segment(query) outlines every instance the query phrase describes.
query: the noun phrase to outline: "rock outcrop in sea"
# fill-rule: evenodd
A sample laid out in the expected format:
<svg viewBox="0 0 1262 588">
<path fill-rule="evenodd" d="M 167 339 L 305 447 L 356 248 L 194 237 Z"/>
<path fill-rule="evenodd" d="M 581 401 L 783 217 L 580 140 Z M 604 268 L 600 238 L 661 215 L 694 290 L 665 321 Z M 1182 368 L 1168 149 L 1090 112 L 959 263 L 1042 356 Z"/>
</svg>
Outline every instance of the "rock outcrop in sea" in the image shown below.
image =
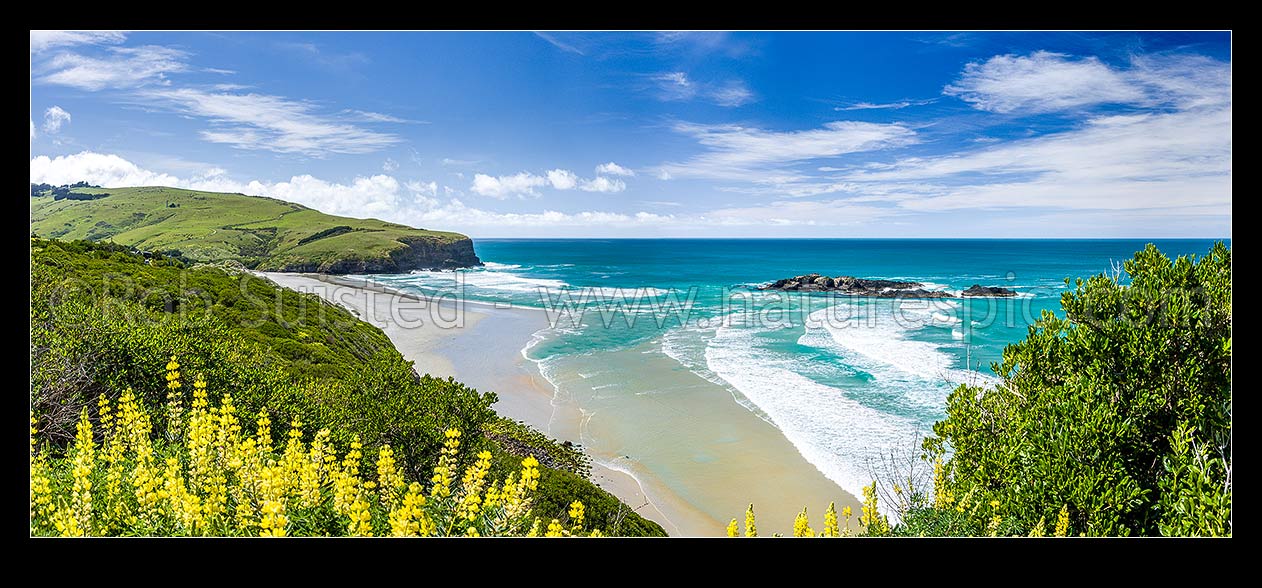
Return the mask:
<svg viewBox="0 0 1262 588">
<path fill-rule="evenodd" d="M 867 279 L 847 276 L 830 277 L 815 273 L 777 280 L 759 287 L 760 290 L 770 290 L 800 292 L 835 292 L 852 296 L 883 298 L 958 298 L 946 291 L 926 290 L 923 283 L 880 279 Z M 965 297 L 1009 297 L 1017 295 L 1015 291 L 997 287 L 986 287 L 975 284 L 961 294 Z"/>
<path fill-rule="evenodd" d="M 962 292 L 962 297 L 1014 297 L 1018 293 L 1013 290 L 1007 289 L 1000 287 L 988 287 L 975 284 Z"/>
</svg>

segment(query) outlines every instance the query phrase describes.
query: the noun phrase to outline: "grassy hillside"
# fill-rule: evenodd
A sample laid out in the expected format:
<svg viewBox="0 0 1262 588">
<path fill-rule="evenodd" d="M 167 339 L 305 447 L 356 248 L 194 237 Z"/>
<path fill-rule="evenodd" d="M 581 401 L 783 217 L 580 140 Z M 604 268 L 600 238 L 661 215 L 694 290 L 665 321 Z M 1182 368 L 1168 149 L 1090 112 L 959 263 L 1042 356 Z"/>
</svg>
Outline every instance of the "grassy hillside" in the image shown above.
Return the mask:
<svg viewBox="0 0 1262 588">
<path fill-rule="evenodd" d="M 173 251 L 189 259 L 208 262 L 235 260 L 255 269 L 336 273 L 406 271 L 410 269 L 469 266 L 479 263 L 468 238 L 458 233 L 423 230 L 377 220 L 333 216 L 293 203 L 270 198 L 160 187 L 135 187 L 127 188 L 75 188 L 75 193 L 108 195 L 95 200 L 57 199 L 48 191 L 31 197 L 31 231 L 39 236 L 66 239 L 106 240 L 148 251 Z"/>
</svg>

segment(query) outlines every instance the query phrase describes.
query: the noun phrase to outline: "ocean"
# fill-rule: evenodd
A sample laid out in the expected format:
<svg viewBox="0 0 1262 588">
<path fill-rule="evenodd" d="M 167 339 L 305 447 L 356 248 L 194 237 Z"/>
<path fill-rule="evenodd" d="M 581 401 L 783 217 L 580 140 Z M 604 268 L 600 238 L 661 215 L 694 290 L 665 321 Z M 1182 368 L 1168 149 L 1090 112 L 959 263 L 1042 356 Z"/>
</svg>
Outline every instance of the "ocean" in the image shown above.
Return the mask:
<svg viewBox="0 0 1262 588">
<path fill-rule="evenodd" d="M 1139 240 L 957 240 L 677 239 L 663 240 L 479 239 L 474 248 L 486 267 L 460 271 L 361 276 L 397 289 L 495 304 L 545 309 L 551 322 L 520 349 L 554 388 L 554 406 L 567 405 L 581 415 L 576 437 L 610 467 L 618 468 L 617 458 L 634 458 L 688 498 L 688 478 L 703 474 L 707 463 L 735 457 L 723 445 L 737 437 L 696 401 L 699 387 L 723 389 L 745 409 L 775 426 L 801 455 L 831 481 L 856 496 L 884 458 L 915 452 L 919 441 L 944 414 L 946 396 L 961 383 L 994 382 L 991 363 L 1000 361 L 1004 347 L 1025 337 L 1030 324 L 1045 311 L 1058 313 L 1065 280 L 1112 272 L 1149 241 Z M 807 273 L 916 281 L 955 294 L 971 285 L 1000 286 L 1019 292 L 1015 298 L 955 299 L 854 299 L 824 294 L 803 295 L 757 290 L 759 284 Z M 1154 240 L 1166 255 L 1205 254 L 1212 240 Z"/>
</svg>

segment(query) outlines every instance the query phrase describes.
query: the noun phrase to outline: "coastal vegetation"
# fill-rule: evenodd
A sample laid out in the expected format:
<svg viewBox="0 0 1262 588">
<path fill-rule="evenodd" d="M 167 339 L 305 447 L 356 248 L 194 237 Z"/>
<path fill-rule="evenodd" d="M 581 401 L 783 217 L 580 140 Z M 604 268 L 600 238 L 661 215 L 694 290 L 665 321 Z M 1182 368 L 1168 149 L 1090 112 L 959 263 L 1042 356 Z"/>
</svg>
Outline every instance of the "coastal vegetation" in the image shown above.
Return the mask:
<svg viewBox="0 0 1262 588">
<path fill-rule="evenodd" d="M 1230 536 L 1232 531 L 1231 390 L 1231 251 L 1220 241 L 1203 256 L 1168 257 L 1151 244 L 1111 273 L 1073 281 L 1060 300 L 1064 316 L 1047 311 L 1029 328 L 1027 338 L 1007 347 L 992 369 L 1001 381 L 994 386 L 960 385 L 947 399 L 946 416 L 923 442 L 920 458 L 932 468 L 931 481 L 908 471 L 865 488 L 862 527 L 871 536 L 1067 536 Z M 878 493 L 886 496 L 886 508 L 898 514 L 895 525 L 878 513 Z"/>
<path fill-rule="evenodd" d="M 431 496 L 434 468 L 446 464 L 452 478 L 474 466 L 488 480 L 521 480 L 522 461 L 529 458 L 538 472 L 525 517 L 477 527 L 477 533 L 529 533 L 520 524 L 540 518 L 544 535 L 552 518 L 564 523 L 561 531 L 574 532 L 570 510 L 575 500 L 582 501 L 583 529 L 609 535 L 665 535 L 664 531 L 586 479 L 586 462 L 579 448 L 556 442 L 522 424 L 504 420 L 491 409 L 496 395 L 475 390 L 455 381 L 417 374 L 380 330 L 314 295 L 285 290 L 230 263 L 196 264 L 159 254 L 142 255 L 117 244 L 31 238 L 32 516 L 52 516 L 32 519 L 32 533 L 164 534 L 169 533 L 261 533 L 263 473 L 273 475 L 274 492 L 302 487 L 280 470 L 292 427 L 309 462 L 318 438 L 324 455 L 336 455 L 344 474 L 347 452 L 370 456 L 362 471 L 369 472 L 385 450 L 406 489 L 416 482 Z M 113 475 L 124 490 L 144 479 L 173 487 L 154 491 L 170 500 L 179 479 L 205 507 L 210 487 L 191 489 L 195 457 L 208 446 L 188 428 L 196 409 L 210 428 L 229 404 L 241 427 L 237 439 L 210 446 L 217 455 L 235 454 L 251 442 L 258 468 L 243 472 L 230 457 L 214 466 L 248 498 L 251 524 L 219 520 L 212 526 L 175 526 L 176 509 L 160 524 L 134 513 L 116 520 L 106 511 L 78 515 L 78 528 L 51 515 L 63 507 L 84 510 L 82 495 L 89 487 L 107 492 Z M 352 532 L 336 496 L 337 481 L 331 468 L 318 477 L 319 503 L 283 527 L 290 533 L 339 534 Z M 380 481 L 364 473 L 353 485 L 366 493 L 370 481 L 377 494 L 364 494 L 373 533 L 386 533 L 394 503 L 380 503 Z M 130 421 L 123 438 L 113 435 L 125 403 Z M 114 464 L 109 448 L 117 437 L 122 457 Z M 424 512 L 436 524 L 447 515 L 441 510 Z M 460 431 L 458 454 L 450 447 L 452 431 Z M 139 499 L 127 499 L 118 508 L 141 508 Z M 286 501 L 287 514 L 307 507 Z M 485 506 L 489 482 L 477 490 Z M 147 429 L 146 442 L 135 435 L 138 429 Z M 186 396 L 202 389 L 204 398 Z"/>
<path fill-rule="evenodd" d="M 81 183 L 62 187 L 32 184 L 31 231 L 42 236 L 70 240 L 108 241 L 144 251 L 200 262 L 236 261 L 251 269 L 279 271 L 312 271 L 325 273 L 402 272 L 419 268 L 450 268 L 480 264 L 468 237 L 456 233 L 426 230 L 373 219 L 358 219 L 329 215 L 301 205 L 272 198 L 151 186 L 102 189 Z"/>
</svg>

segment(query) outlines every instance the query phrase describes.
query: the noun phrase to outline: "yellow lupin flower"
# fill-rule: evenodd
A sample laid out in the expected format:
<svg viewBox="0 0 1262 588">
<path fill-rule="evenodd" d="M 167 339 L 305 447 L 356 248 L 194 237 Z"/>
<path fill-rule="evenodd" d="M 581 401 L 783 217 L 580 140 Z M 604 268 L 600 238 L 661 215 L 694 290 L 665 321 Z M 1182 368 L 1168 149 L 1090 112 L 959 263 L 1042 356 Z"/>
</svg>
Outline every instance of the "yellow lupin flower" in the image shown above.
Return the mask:
<svg viewBox="0 0 1262 588">
<path fill-rule="evenodd" d="M 183 397 L 179 390 L 181 386 L 179 369 L 180 365 L 176 360 L 176 356 L 172 355 L 169 362 L 166 366 L 167 373 L 166 375 L 168 392 L 166 405 L 168 420 L 167 439 L 172 441 L 181 437 L 183 428 Z"/>
<path fill-rule="evenodd" d="M 829 506 L 825 514 L 825 519 L 824 530 L 821 536 L 828 537 L 840 537 L 840 529 L 837 514 L 835 507 L 835 503 L 830 502 Z"/>
<path fill-rule="evenodd" d="M 71 513 L 76 531 L 85 534 L 92 534 L 92 482 L 90 478 L 95 464 L 95 446 L 93 441 L 92 426 L 85 408 L 81 413 L 77 428 L 71 468 L 73 480 L 71 503 Z"/>
<path fill-rule="evenodd" d="M 569 509 L 569 516 L 574 530 L 577 531 L 582 529 L 585 513 L 585 508 L 582 502 L 578 501 L 571 502 Z"/>
<path fill-rule="evenodd" d="M 561 537 L 567 534 L 565 530 L 557 519 L 552 519 L 548 526 L 547 530 L 544 535 L 546 537 Z"/>
<path fill-rule="evenodd" d="M 804 507 L 803 511 L 796 516 L 794 523 L 794 537 L 813 537 L 813 531 L 809 525 L 809 519 L 807 513 L 807 509 Z"/>
<path fill-rule="evenodd" d="M 880 535 L 885 533 L 889 528 L 887 520 L 884 516 L 879 514 L 878 507 L 878 498 L 876 494 L 876 484 L 874 481 L 871 485 L 863 487 L 862 491 L 863 495 L 863 503 L 861 507 L 862 514 L 859 523 L 864 526 L 868 535 Z"/>
<path fill-rule="evenodd" d="M 944 463 L 941 456 L 936 456 L 934 463 L 934 488 L 935 492 L 934 507 L 938 509 L 943 509 L 950 505 L 955 499 L 948 486 L 948 481 Z"/>
<path fill-rule="evenodd" d="M 752 502 L 747 509 L 745 517 L 745 537 L 757 537 L 757 531 L 755 521 L 755 515 Z"/>
<path fill-rule="evenodd" d="M 396 465 L 392 450 L 388 444 L 381 446 L 378 451 L 377 470 L 379 490 L 382 505 L 391 511 L 397 504 L 401 491 L 405 486 L 403 478 Z"/>
<path fill-rule="evenodd" d="M 1061 507 L 1063 508 L 1059 511 L 1054 531 L 1054 535 L 1057 537 L 1067 537 L 1069 530 L 1069 512 L 1066 504 Z"/>
<path fill-rule="evenodd" d="M 727 537 L 732 538 L 739 536 L 739 532 L 738 523 L 737 519 L 732 518 L 727 526 L 726 531 Z"/>
</svg>

